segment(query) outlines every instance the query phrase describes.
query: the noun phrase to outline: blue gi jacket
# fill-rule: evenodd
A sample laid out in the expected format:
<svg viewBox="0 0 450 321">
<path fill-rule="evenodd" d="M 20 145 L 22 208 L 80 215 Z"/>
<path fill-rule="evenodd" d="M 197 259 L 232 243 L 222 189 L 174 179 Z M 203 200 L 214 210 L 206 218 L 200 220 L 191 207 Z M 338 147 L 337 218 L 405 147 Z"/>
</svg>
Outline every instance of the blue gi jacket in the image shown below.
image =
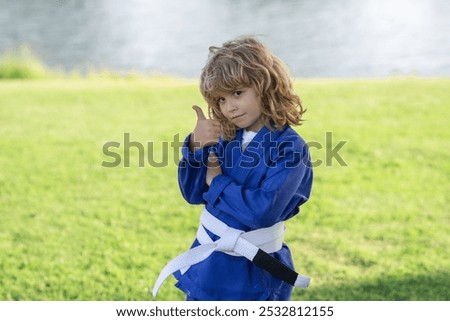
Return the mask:
<svg viewBox="0 0 450 321">
<path fill-rule="evenodd" d="M 312 183 L 312 171 L 307 143 L 288 125 L 281 130 L 271 131 L 264 125 L 244 151 L 241 151 L 242 129 L 237 131 L 236 138 L 228 142 L 222 140 L 215 146 L 191 152 L 188 147 L 190 136 L 187 137 L 182 148 L 183 157 L 179 164 L 178 173 L 179 184 L 183 197 L 191 204 L 204 204 L 210 213 L 231 227 L 246 231 L 272 226 L 278 222 L 287 220 L 299 212 L 299 206 L 309 199 Z M 177 287 L 189 295 L 199 300 L 267 300 L 275 295 L 282 301 L 283 295 L 289 298 L 292 287 L 256 266 L 244 257 L 231 256 L 221 252 L 215 252 L 205 260 L 194 265 L 183 275 L 178 271 L 174 275 L 178 280 Z M 221 163 L 222 174 L 215 177 L 209 187 L 205 184 L 207 159 L 211 149 L 216 153 Z M 289 248 L 284 244 L 281 250 L 272 255 L 293 269 L 293 264 Z M 196 239 L 191 247 L 199 245 Z M 217 236 L 211 234 L 211 239 L 216 240 Z"/>
</svg>

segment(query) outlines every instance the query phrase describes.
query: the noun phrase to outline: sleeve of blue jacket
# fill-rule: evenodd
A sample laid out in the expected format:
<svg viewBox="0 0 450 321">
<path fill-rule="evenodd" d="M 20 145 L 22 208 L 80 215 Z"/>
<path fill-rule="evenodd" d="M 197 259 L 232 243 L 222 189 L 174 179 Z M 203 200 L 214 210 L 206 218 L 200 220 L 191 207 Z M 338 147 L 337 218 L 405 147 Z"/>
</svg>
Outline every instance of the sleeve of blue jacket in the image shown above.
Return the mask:
<svg viewBox="0 0 450 321">
<path fill-rule="evenodd" d="M 188 203 L 193 204 L 201 204 L 205 203 L 202 195 L 207 190 L 206 177 L 208 152 L 208 148 L 203 148 L 191 153 L 189 149 L 190 134 L 186 138 L 182 147 L 182 158 L 178 166 L 178 180 L 181 193 Z"/>
</svg>

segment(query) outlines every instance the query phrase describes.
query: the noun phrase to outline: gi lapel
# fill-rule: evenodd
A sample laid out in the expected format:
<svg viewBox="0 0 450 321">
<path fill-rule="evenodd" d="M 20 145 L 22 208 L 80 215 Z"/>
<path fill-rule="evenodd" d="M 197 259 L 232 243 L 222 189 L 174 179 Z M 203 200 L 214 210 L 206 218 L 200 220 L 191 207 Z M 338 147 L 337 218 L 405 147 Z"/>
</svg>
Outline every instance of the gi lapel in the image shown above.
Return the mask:
<svg viewBox="0 0 450 321">
<path fill-rule="evenodd" d="M 230 171 L 233 177 L 237 178 L 241 183 L 245 182 L 247 177 L 252 170 L 260 166 L 268 165 L 270 160 L 270 147 L 275 144 L 280 132 L 278 131 L 271 131 L 265 126 L 263 126 L 254 138 L 247 146 L 245 150 L 241 152 L 241 143 L 243 130 L 239 130 L 235 141 L 238 143 L 233 148 L 233 167 Z"/>
</svg>

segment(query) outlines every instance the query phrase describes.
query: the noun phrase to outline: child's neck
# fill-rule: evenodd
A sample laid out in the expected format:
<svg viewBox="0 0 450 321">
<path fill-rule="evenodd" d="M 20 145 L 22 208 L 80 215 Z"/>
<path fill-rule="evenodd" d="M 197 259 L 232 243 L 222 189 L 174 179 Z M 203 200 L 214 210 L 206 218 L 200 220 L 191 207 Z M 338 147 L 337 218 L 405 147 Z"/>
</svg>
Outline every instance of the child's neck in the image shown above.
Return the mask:
<svg viewBox="0 0 450 321">
<path fill-rule="evenodd" d="M 256 122 L 249 126 L 250 127 L 245 128 L 246 131 L 258 132 L 263 126 L 264 125 L 261 119 L 258 119 Z"/>
</svg>

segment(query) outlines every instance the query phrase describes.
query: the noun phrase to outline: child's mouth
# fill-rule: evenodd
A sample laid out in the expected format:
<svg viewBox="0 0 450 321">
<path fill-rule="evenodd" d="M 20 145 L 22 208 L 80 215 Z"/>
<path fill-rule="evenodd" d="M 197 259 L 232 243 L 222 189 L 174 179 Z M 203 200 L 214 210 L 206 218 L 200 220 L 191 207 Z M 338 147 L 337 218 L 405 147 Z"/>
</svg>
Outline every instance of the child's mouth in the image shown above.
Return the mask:
<svg viewBox="0 0 450 321">
<path fill-rule="evenodd" d="M 243 116 L 245 114 L 242 114 L 234 116 L 230 119 L 234 120 Z"/>
</svg>

